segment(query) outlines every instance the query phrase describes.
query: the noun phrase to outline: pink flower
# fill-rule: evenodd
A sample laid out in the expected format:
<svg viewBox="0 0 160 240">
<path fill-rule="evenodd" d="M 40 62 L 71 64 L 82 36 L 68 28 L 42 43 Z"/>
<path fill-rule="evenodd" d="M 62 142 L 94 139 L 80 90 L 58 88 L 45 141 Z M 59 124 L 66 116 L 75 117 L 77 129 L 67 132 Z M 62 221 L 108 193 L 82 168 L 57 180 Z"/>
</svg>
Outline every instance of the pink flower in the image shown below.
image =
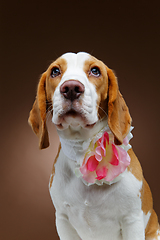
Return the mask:
<svg viewBox="0 0 160 240">
<path fill-rule="evenodd" d="M 82 174 L 83 179 L 89 183 L 95 183 L 96 180 L 100 180 L 104 179 L 104 180 L 109 182 L 112 181 L 123 172 L 124 172 L 127 167 L 130 163 L 130 158 L 127 152 L 120 146 L 116 146 L 113 141 L 113 138 L 106 132 L 104 132 L 104 133 L 101 138 L 100 138 L 94 143 L 92 147 L 90 147 L 90 152 L 87 152 L 82 165 L 80 168 L 80 171 Z M 127 145 L 128 144 L 127 139 L 125 139 L 123 144 Z"/>
</svg>

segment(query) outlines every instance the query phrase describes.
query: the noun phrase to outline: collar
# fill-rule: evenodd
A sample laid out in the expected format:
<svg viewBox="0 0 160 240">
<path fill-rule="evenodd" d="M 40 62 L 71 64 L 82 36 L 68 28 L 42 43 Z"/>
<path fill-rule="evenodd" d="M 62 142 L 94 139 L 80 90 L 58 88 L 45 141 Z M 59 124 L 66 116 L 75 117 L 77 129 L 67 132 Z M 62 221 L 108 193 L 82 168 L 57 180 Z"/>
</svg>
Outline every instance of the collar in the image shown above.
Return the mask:
<svg viewBox="0 0 160 240">
<path fill-rule="evenodd" d="M 61 146 L 64 153 L 68 158 L 76 162 L 77 165 L 82 164 L 82 161 L 81 161 L 83 157 L 84 157 L 87 150 L 90 144 L 91 140 L 90 137 L 87 141 L 79 140 L 74 140 L 64 139 L 60 137 Z"/>
<path fill-rule="evenodd" d="M 128 143 L 133 136 L 131 132 L 134 129 L 131 126 L 129 133 L 124 139 L 122 144 L 118 146 L 114 144 L 114 136 L 109 128 L 108 124 L 99 132 L 94 136 L 86 141 L 78 140 L 72 140 L 64 139 L 60 137 L 61 146 L 64 153 L 69 159 L 73 160 L 76 164 L 75 173 L 77 177 L 81 178 L 85 185 L 93 185 L 91 184 L 103 185 L 103 183 L 110 185 L 122 179 L 125 173 L 127 167 L 130 163 L 130 158 L 127 152 L 132 146 Z"/>
</svg>

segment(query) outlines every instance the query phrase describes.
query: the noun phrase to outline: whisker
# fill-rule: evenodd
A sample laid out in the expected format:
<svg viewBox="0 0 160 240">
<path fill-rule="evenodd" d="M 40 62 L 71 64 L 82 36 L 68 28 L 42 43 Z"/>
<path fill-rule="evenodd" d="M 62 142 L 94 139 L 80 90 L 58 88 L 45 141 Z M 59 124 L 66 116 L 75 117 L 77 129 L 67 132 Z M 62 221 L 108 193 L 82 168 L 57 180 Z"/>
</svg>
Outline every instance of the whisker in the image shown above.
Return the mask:
<svg viewBox="0 0 160 240">
<path fill-rule="evenodd" d="M 49 119 L 49 118 L 52 114 L 53 108 L 52 110 L 52 105 L 47 109 L 46 114 L 46 123 Z"/>
<path fill-rule="evenodd" d="M 51 115 L 52 115 L 52 111 L 48 111 L 50 112 L 47 112 L 46 119 L 46 124 L 48 122 Z"/>
<path fill-rule="evenodd" d="M 52 109 L 52 105 L 51 105 L 47 108 L 46 113 Z"/>
<path fill-rule="evenodd" d="M 52 105 L 53 104 L 52 100 L 44 100 L 46 101 L 41 101 L 41 103 L 43 103 L 47 105 Z"/>
<path fill-rule="evenodd" d="M 108 115 L 105 110 L 101 107 L 97 105 L 99 108 L 100 109 L 104 112 L 104 113 L 108 118 Z M 100 117 L 99 113 L 98 114 Z"/>
<path fill-rule="evenodd" d="M 101 122 L 102 118 L 98 112 L 98 117 Z"/>
<path fill-rule="evenodd" d="M 50 106 L 46 109 L 46 113 L 45 111 L 43 115 L 43 118 L 45 114 L 46 116 L 45 118 L 46 122 L 47 122 L 49 118 L 52 113 L 53 110 L 52 107 L 53 109 L 52 104 L 50 104 Z M 48 103 L 48 102 L 47 101 L 47 103 Z"/>
</svg>

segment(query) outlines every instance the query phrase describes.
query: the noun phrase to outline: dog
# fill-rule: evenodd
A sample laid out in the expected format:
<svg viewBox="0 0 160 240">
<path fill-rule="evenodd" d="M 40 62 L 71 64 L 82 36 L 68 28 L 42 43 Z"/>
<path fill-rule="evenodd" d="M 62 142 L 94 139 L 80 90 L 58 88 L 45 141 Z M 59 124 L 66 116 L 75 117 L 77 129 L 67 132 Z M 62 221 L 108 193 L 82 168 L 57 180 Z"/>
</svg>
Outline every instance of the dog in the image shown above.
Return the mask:
<svg viewBox="0 0 160 240">
<path fill-rule="evenodd" d="M 134 153 L 132 147 L 129 142 L 132 137 L 131 117 L 127 106 L 124 99 L 119 90 L 117 79 L 113 71 L 102 62 L 89 54 L 84 52 L 76 53 L 68 53 L 64 54 L 51 64 L 41 77 L 38 86 L 36 98 L 29 116 L 29 123 L 39 139 L 39 148 L 41 149 L 49 147 L 49 139 L 46 122 L 47 113 L 52 113 L 52 121 L 55 125 L 60 139 L 60 146 L 54 163 L 49 185 L 50 194 L 56 211 L 56 225 L 58 234 L 61 240 L 160 240 L 160 228 L 157 216 L 153 208 L 153 204 L 151 192 L 149 187 L 143 176 L 141 165 Z"/>
</svg>

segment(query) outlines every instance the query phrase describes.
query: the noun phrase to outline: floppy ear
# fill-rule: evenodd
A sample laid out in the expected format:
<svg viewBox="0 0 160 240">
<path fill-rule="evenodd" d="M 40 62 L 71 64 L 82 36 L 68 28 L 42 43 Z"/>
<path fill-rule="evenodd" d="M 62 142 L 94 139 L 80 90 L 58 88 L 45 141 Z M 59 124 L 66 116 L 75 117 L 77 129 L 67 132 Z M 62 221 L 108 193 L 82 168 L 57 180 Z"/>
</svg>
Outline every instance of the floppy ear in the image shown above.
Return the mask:
<svg viewBox="0 0 160 240">
<path fill-rule="evenodd" d="M 49 145 L 49 140 L 47 128 L 46 123 L 47 102 L 46 93 L 46 73 L 43 73 L 43 74 L 39 82 L 38 86 L 36 99 L 34 103 L 31 112 L 30 110 L 30 115 L 28 121 L 34 132 L 39 138 L 39 147 L 40 149 L 47 148 Z"/>
<path fill-rule="evenodd" d="M 123 140 L 127 135 L 130 129 L 131 123 L 131 116 L 130 116 L 128 108 L 120 92 L 118 87 L 118 83 L 116 78 L 112 70 L 107 67 L 108 81 L 108 124 L 115 137 L 115 142 L 118 146 L 119 145 L 123 143 Z"/>
</svg>

